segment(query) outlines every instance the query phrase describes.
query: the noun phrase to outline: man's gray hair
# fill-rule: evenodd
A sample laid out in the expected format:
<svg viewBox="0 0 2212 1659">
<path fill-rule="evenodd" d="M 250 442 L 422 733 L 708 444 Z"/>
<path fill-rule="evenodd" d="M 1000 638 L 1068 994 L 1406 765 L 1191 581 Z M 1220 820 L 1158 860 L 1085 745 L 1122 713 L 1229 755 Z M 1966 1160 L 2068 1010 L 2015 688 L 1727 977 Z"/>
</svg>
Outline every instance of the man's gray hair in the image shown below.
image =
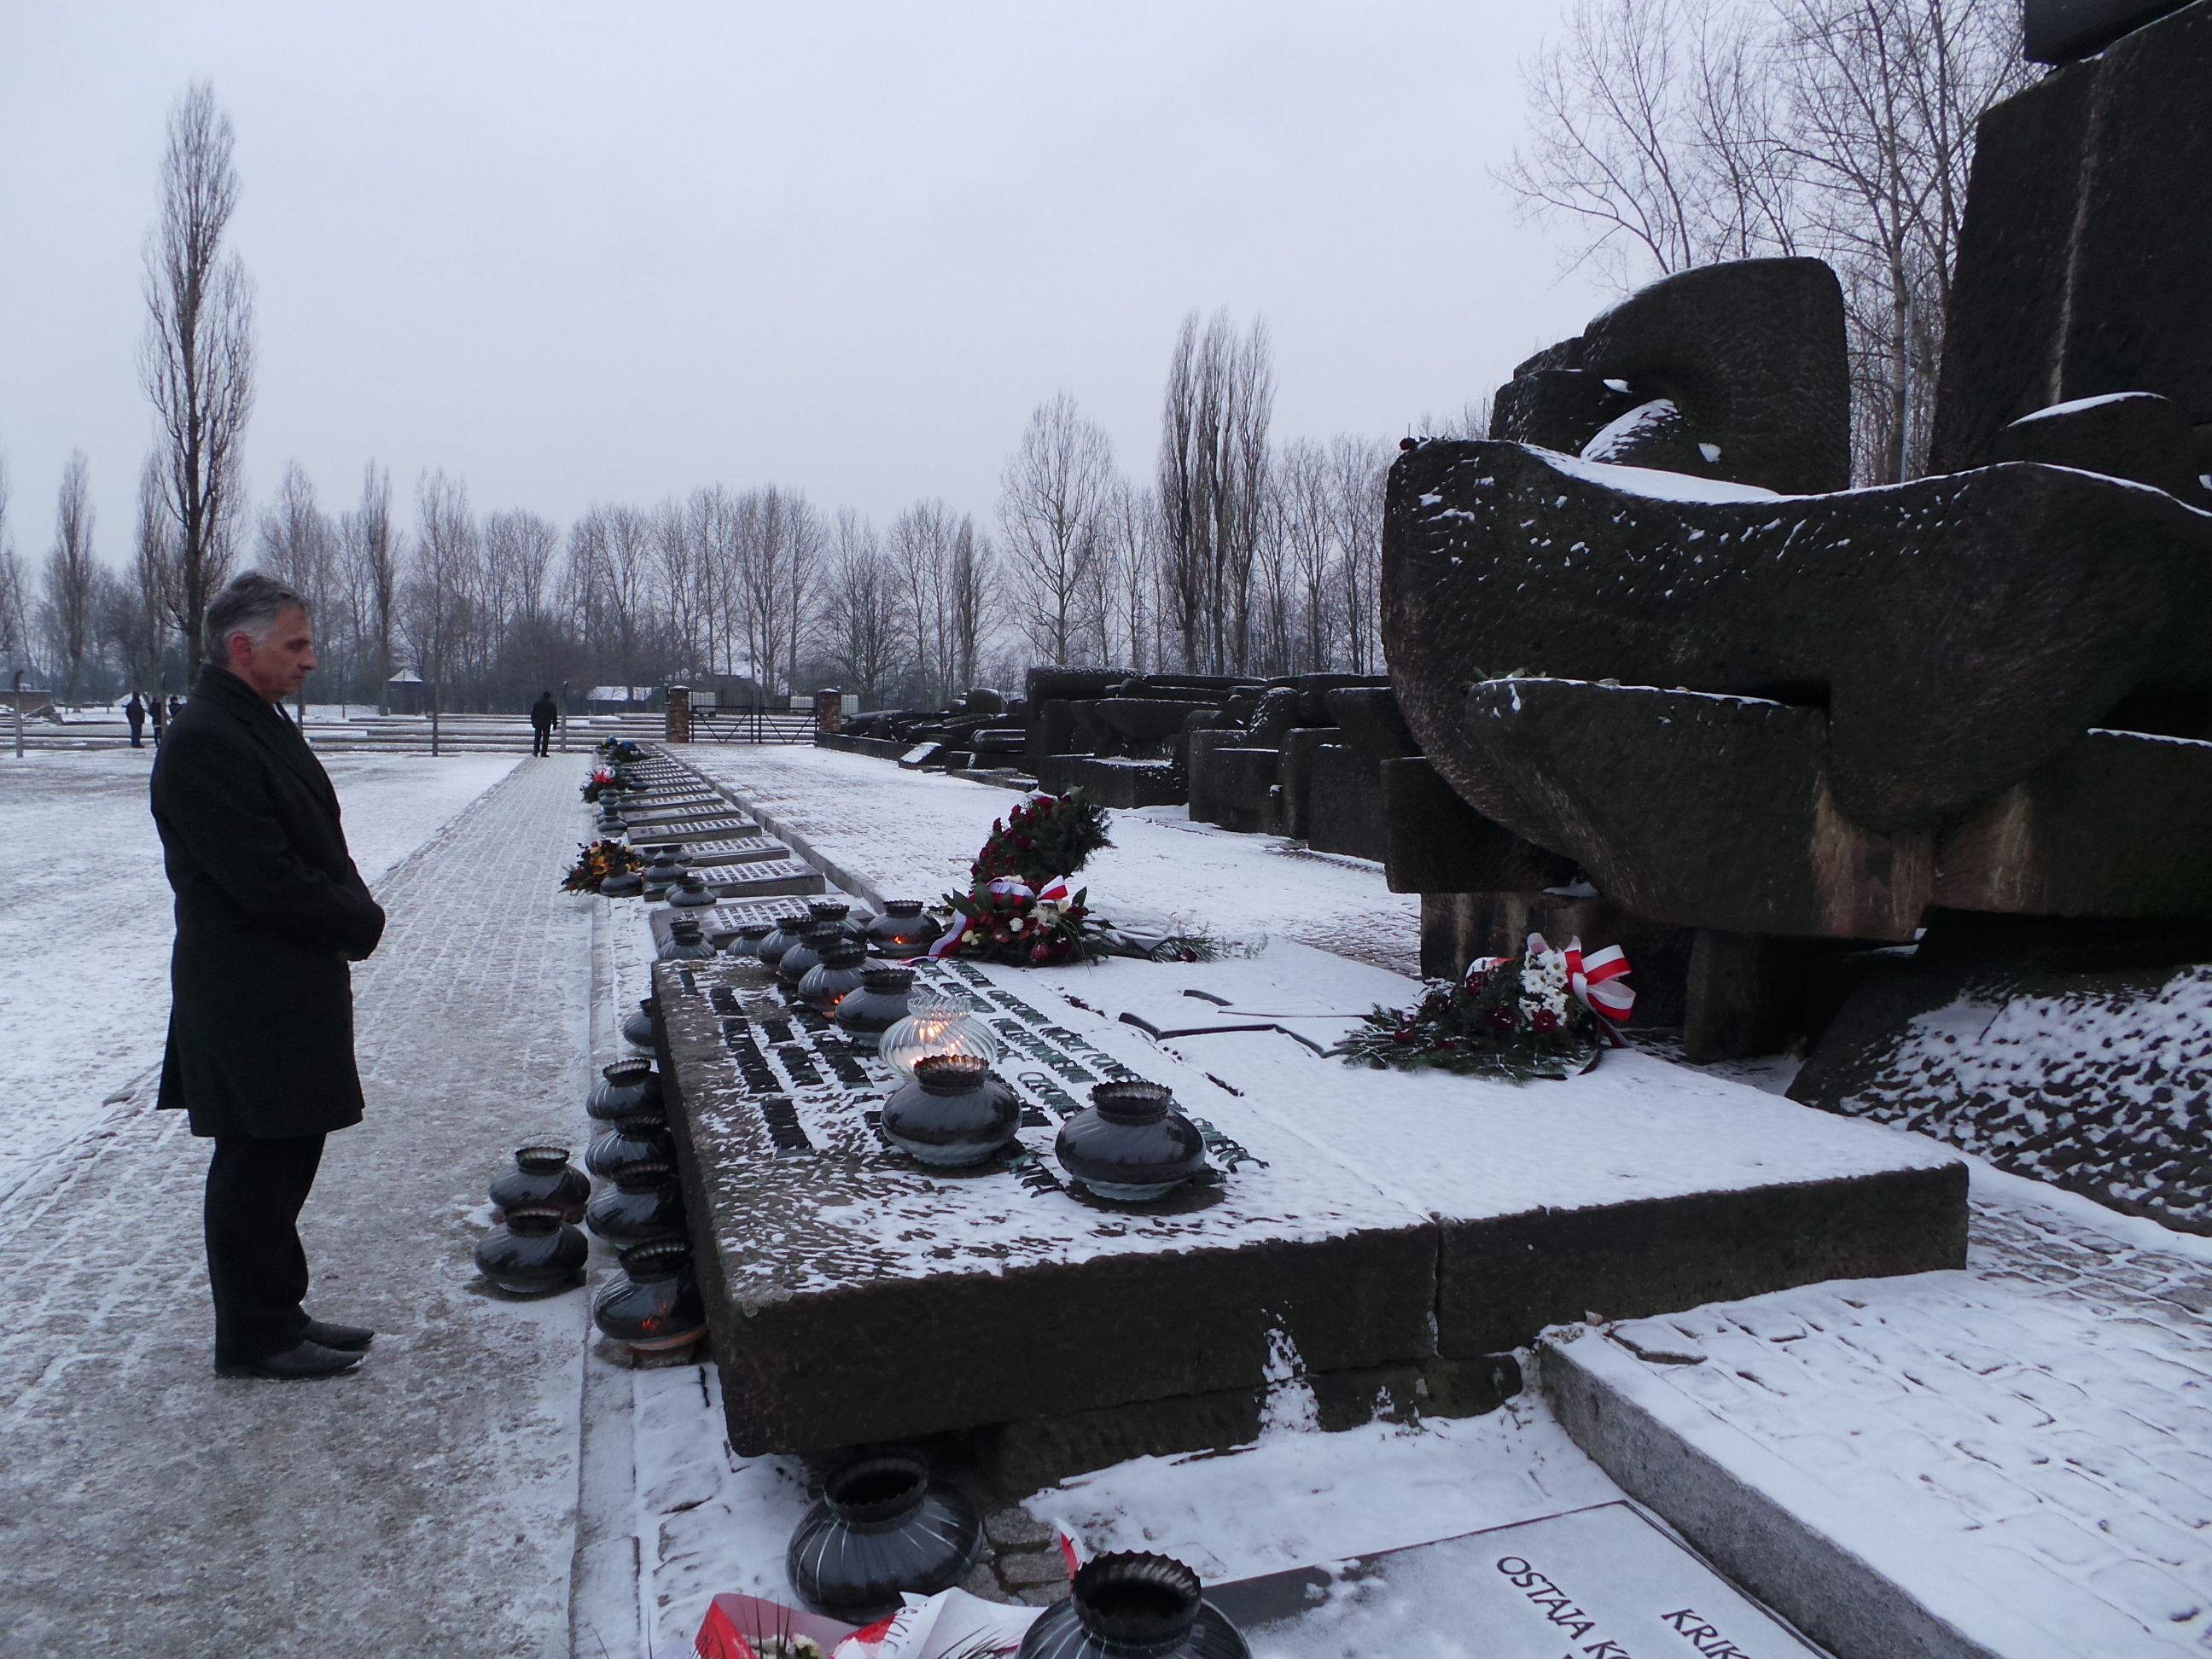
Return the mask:
<svg viewBox="0 0 2212 1659">
<path fill-rule="evenodd" d="M 278 616 L 285 610 L 296 607 L 306 612 L 312 611 L 308 600 L 289 585 L 258 571 L 247 571 L 234 578 L 210 604 L 204 627 L 204 642 L 210 662 L 224 665 L 229 659 L 228 641 L 231 635 L 243 631 L 257 646 L 265 641 Z"/>
</svg>

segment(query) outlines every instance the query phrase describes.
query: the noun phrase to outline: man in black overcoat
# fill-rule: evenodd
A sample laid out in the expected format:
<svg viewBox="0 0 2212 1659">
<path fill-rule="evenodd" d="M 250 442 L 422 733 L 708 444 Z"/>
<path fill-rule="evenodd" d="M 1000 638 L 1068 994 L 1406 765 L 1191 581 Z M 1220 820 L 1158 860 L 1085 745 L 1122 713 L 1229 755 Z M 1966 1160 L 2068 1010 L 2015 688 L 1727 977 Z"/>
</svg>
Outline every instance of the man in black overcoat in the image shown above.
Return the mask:
<svg viewBox="0 0 2212 1659">
<path fill-rule="evenodd" d="M 138 694 L 135 690 L 125 708 L 125 713 L 131 733 L 130 743 L 132 747 L 142 747 L 142 734 L 146 715 L 146 708 Z"/>
<path fill-rule="evenodd" d="M 532 707 L 530 716 L 533 730 L 532 757 L 545 757 L 550 755 L 550 740 L 558 716 L 557 707 L 549 690 L 542 693 L 540 699 Z"/>
<path fill-rule="evenodd" d="M 176 903 L 172 1009 L 159 1104 L 188 1111 L 192 1133 L 215 1141 L 206 1187 L 205 1239 L 216 1316 L 216 1365 L 220 1373 L 295 1379 L 334 1375 L 356 1365 L 374 1333 L 312 1320 L 303 1309 L 309 1274 L 295 1227 L 329 1133 L 362 1121 L 363 1101 L 354 1057 L 349 964 L 374 951 L 386 920 L 349 856 L 335 790 L 299 730 L 277 708 L 316 666 L 307 606 L 296 591 L 252 571 L 233 580 L 210 606 L 204 641 L 210 659 L 156 753 L 150 795 Z"/>
</svg>

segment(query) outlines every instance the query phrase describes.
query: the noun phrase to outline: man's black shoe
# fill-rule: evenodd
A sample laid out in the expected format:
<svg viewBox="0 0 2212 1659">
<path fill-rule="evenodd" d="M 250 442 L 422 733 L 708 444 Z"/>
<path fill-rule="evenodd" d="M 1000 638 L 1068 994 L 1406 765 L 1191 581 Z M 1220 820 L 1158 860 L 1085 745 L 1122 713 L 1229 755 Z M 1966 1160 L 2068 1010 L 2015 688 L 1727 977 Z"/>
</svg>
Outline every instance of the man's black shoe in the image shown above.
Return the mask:
<svg viewBox="0 0 2212 1659">
<path fill-rule="evenodd" d="M 344 1374 L 355 1369 L 360 1362 L 359 1354 L 336 1351 L 311 1341 L 303 1341 L 293 1348 L 253 1363 L 217 1363 L 218 1376 L 285 1380 L 309 1380 Z"/>
<path fill-rule="evenodd" d="M 371 1328 L 326 1323 L 311 1319 L 302 1334 L 304 1340 L 329 1349 L 349 1352 L 358 1352 L 368 1349 L 376 1334 Z"/>
</svg>

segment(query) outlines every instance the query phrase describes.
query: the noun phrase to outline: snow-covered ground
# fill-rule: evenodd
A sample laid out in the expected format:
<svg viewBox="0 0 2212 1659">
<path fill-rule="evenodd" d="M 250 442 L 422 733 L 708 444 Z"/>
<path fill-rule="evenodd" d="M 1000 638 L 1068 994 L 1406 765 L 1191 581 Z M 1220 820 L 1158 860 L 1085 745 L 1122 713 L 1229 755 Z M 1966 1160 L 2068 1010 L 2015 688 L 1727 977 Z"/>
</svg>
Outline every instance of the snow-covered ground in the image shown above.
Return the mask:
<svg viewBox="0 0 2212 1659">
<path fill-rule="evenodd" d="M 172 903 L 146 794 L 153 750 L 33 751 L 20 761 L 0 755 L 0 1027 L 9 1037 L 0 1054 L 0 1200 L 97 1121 L 104 1103 L 158 1064 L 166 1030 Z M 515 757 L 329 757 L 325 763 L 338 791 L 355 860 L 373 886 L 514 767 Z"/>
<path fill-rule="evenodd" d="M 1866 1516 L 1949 1503 L 1957 1531 L 2029 1561 L 2014 1582 L 2023 1618 L 2034 1619 L 2038 1551 L 2069 1594 L 2142 1607 L 2188 1642 L 2200 1631 L 2172 1590 L 2209 1589 L 2200 1539 L 2212 1534 L 2211 1419 L 2202 1403 L 2202 1308 L 2212 1307 L 2212 1247 L 2023 1182 L 1976 1170 L 1975 1260 L 1969 1273 L 1884 1282 L 1847 1316 L 1826 1307 L 1824 1332 L 1749 1328 L 1760 1315 L 1815 1313 L 1821 1290 L 1784 1293 L 1771 1308 L 1703 1310 L 1674 1336 L 1793 1380 L 1796 1408 L 1707 1364 L 1661 1370 L 1653 1387 L 1710 1393 L 1694 1404 L 1791 1455 L 1849 1436 L 1832 1486 Z M 1227 1455 L 1136 1460 L 1033 1495 L 1031 1513 L 1073 1524 L 1093 1548 L 1149 1547 L 1182 1557 L 1215 1581 L 1398 1547 L 1610 1500 L 1619 1489 L 1569 1441 L 1534 1390 L 1490 1417 L 1317 1434 L 1297 1379 L 1283 1381 L 1259 1440 Z M 99 1124 L 102 1103 L 156 1063 L 167 1003 L 167 895 L 143 793 L 149 753 L 123 750 L 0 761 L 0 1009 L 12 1041 L 0 1060 L 0 1194 Z M 1171 809 L 1115 815 L 1115 846 L 1085 872 L 1101 910 L 1135 924 L 1176 915 L 1261 951 L 1213 965 L 1201 983 L 1323 1041 L 1366 1004 L 1411 995 L 1415 901 L 1386 893 L 1375 868 L 1189 826 Z M 650 1644 L 689 1638 L 711 1594 L 746 1589 L 784 1598 L 783 1546 L 806 1504 L 805 1472 L 792 1460 L 731 1455 L 710 1367 L 616 1372 L 585 1432 L 621 1431 L 613 1485 L 585 1478 L 582 1528 L 628 1575 L 633 1535 Z M 696 748 L 689 754 L 886 896 L 931 896 L 951 885 L 1011 793 L 825 751 Z M 358 862 L 374 884 L 515 765 L 512 757 L 330 758 Z M 1024 979 L 1042 1006 L 1061 993 L 1161 1017 L 1185 1005 L 1175 972 L 1124 963 Z M 1176 1043 L 1188 1060 L 1239 1086 L 1337 1075 L 1280 1036 L 1243 1036 Z M 641 907 L 605 905 L 601 988 L 635 999 L 648 950 Z M 339 1498 L 403 1532 L 425 1525 L 428 1486 L 393 1476 Z M 1931 1319 L 1974 1322 L 1984 1354 L 1958 1357 L 1932 1389 L 1919 1330 Z M 18 1352 L 100 1366 L 86 1334 L 24 1329 Z M 82 1410 L 52 1380 L 41 1381 L 40 1444 L 61 1445 Z M 444 1371 L 398 1340 L 377 1355 L 393 1394 Z M 554 831 L 532 842 L 513 884 L 551 884 Z M 465 1294 L 465 1248 L 439 1237 L 447 1300 Z M 195 1349 L 166 1383 L 194 1411 L 204 1360 Z M 220 1583 L 240 1562 L 215 1558 L 191 1599 L 230 1606 Z M 1668 1068 L 1649 1055 L 1614 1073 L 1661 1101 L 1675 1085 L 1638 1080 Z M 422 1171 L 429 1192 L 477 1192 L 477 1169 Z M 1463 1085 L 1394 1079 L 1406 1110 Z M 415 1004 L 380 1038 L 403 1077 Z M 637 1629 L 599 1610 L 580 1588 L 576 1629 Z M 123 1436 L 82 1449 L 130 1467 L 147 1449 Z M 489 1323 L 453 1318 L 442 1340 L 480 1348 Z M 277 1392 L 290 1410 L 331 1409 L 346 1395 Z M 501 850 L 485 844 L 461 861 L 480 883 Z M 472 915 L 464 887 L 449 923 L 460 941 Z M 574 1407 L 550 1384 L 540 1403 L 548 1419 Z M 541 928 L 501 947 L 546 954 Z M 1792 1442 L 1793 1414 L 1833 1416 Z M 563 1096 L 544 1109 L 583 1133 Z M 526 1438 L 513 1426 L 488 1438 L 511 1449 Z M 531 1526 L 558 1528 L 559 1516 L 532 1509 Z M 486 1598 L 512 1591 L 487 1569 Z M 1773 1103 L 1747 1098 L 1747 1122 Z M 110 1322 L 146 1324 L 126 1306 Z"/>
<path fill-rule="evenodd" d="M 1110 813 L 1114 846 L 1096 854 L 1079 875 L 1095 911 L 1124 926 L 1155 929 L 1199 925 L 1247 947 L 1286 938 L 1409 975 L 1419 971 L 1419 898 L 1387 891 L 1377 864 L 1316 853 L 1279 837 L 1239 835 L 1192 822 L 1179 805 Z M 1020 799 L 1010 791 L 945 775 L 908 773 L 874 757 L 810 748 L 692 744 L 683 756 L 809 848 L 866 884 L 877 897 L 931 899 L 964 884 L 969 862 L 998 818 Z"/>
</svg>

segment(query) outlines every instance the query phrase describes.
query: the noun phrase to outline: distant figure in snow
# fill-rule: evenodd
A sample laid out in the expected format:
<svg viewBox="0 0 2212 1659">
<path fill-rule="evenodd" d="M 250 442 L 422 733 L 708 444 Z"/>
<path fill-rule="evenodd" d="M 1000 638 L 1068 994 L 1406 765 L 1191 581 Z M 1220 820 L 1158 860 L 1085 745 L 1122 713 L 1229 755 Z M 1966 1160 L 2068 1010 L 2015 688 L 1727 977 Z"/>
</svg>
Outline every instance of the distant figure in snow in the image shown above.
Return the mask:
<svg viewBox="0 0 2212 1659">
<path fill-rule="evenodd" d="M 167 710 L 170 720 L 173 721 L 182 711 L 182 702 L 180 698 L 173 695 L 167 700 Z"/>
<path fill-rule="evenodd" d="M 531 708 L 530 717 L 533 730 L 532 757 L 550 757 L 550 738 L 558 719 L 558 709 L 550 692 L 546 690 Z"/>
<path fill-rule="evenodd" d="M 142 734 L 146 717 L 146 708 L 139 695 L 135 690 L 125 706 L 124 712 L 131 731 L 131 745 L 135 748 L 143 747 Z"/>
<path fill-rule="evenodd" d="M 233 580 L 210 606 L 204 632 L 209 660 L 153 763 L 150 799 L 176 901 L 170 1020 L 158 1104 L 188 1111 L 192 1134 L 214 1139 L 205 1193 L 205 1240 L 216 1316 L 215 1364 L 219 1374 L 295 1380 L 332 1376 L 356 1366 L 374 1333 L 311 1319 L 302 1306 L 310 1279 L 295 1224 L 318 1170 L 326 1133 L 361 1121 L 364 1101 L 355 1064 L 349 965 L 374 951 L 386 920 L 349 857 L 336 792 L 299 728 L 276 711 L 316 665 L 307 601 L 291 587 L 256 571 Z"/>
<path fill-rule="evenodd" d="M 157 695 L 146 699 L 155 744 L 158 747 L 162 739 L 166 721 L 166 706 L 163 699 Z"/>
</svg>

